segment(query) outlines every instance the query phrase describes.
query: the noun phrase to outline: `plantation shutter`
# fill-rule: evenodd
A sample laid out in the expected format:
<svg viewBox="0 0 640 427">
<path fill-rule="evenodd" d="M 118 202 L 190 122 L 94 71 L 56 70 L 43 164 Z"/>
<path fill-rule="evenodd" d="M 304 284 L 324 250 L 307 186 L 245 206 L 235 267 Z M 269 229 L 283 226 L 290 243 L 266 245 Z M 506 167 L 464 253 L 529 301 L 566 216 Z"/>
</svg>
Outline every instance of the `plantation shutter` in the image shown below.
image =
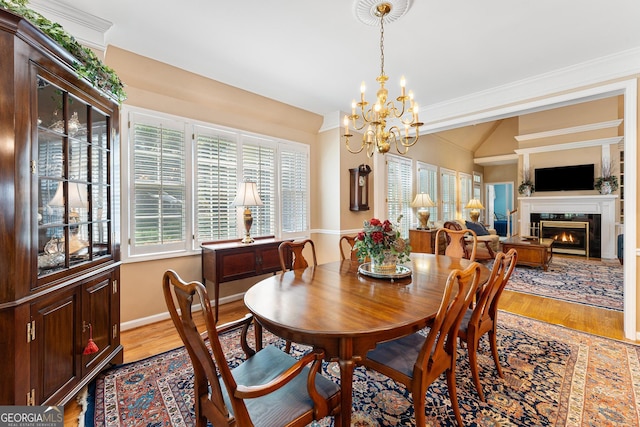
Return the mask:
<svg viewBox="0 0 640 427">
<path fill-rule="evenodd" d="M 442 213 L 442 221 L 450 221 L 455 219 L 455 208 L 456 176 L 455 171 L 441 168 L 441 187 Z"/>
<path fill-rule="evenodd" d="M 411 159 L 387 154 L 387 217 L 380 220 L 389 219 L 392 223 L 397 224 L 398 219 L 401 215 L 403 217 L 398 225 L 401 231 L 402 237 L 407 238 L 409 233 L 409 228 L 412 216 L 411 208 L 412 182 Z"/>
<path fill-rule="evenodd" d="M 238 155 L 237 137 L 235 133 L 199 126 L 195 126 L 195 174 L 194 185 L 196 218 L 195 223 L 196 244 L 209 241 L 234 239 L 238 237 L 238 225 L 237 208 L 232 203 L 236 195 L 238 179 L 237 173 Z"/>
<path fill-rule="evenodd" d="M 309 161 L 308 149 L 302 149 L 291 146 L 283 146 L 280 154 L 281 172 L 282 221 L 282 233 L 297 233 L 306 232 L 309 227 L 309 212 L 308 207 L 309 193 L 308 189 L 309 183 L 307 179 L 308 175 Z"/>
<path fill-rule="evenodd" d="M 242 148 L 242 164 L 243 176 L 241 178 L 257 182 L 258 193 L 264 205 L 251 207 L 252 215 L 254 219 L 251 231 L 252 237 L 275 235 L 275 229 L 276 172 L 276 152 L 274 144 L 269 141 L 255 137 L 243 137 Z"/>
<path fill-rule="evenodd" d="M 433 202 L 437 205 L 438 201 L 437 166 L 424 163 L 418 161 L 418 193 L 427 193 Z M 437 206 L 426 208 L 430 213 L 430 221 L 435 221 L 439 218 L 437 212 L 438 210 Z"/>
<path fill-rule="evenodd" d="M 159 250 L 184 249 L 186 244 L 186 217 L 185 148 L 184 127 L 180 123 L 139 114 L 135 114 L 131 131 L 132 135 L 133 188 L 132 200 L 134 200 L 131 219 L 134 232 L 131 245 L 133 254 L 153 252 Z"/>
</svg>

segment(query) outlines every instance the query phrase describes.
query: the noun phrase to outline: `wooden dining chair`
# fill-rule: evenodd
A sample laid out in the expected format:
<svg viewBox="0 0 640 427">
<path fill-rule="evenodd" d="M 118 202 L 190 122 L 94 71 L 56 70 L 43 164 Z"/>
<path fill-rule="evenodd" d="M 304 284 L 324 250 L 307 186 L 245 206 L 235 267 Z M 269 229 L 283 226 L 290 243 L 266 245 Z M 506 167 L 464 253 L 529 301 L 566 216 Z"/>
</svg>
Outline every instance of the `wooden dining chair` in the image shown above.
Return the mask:
<svg viewBox="0 0 640 427">
<path fill-rule="evenodd" d="M 518 256 L 515 249 L 511 249 L 507 253 L 499 252 L 496 256 L 488 281 L 478 290 L 475 306 L 466 310 L 458 332 L 458 337 L 465 343 L 468 350 L 470 366 L 473 380 L 481 401 L 485 401 L 479 378 L 477 354 L 480 339 L 484 334 L 488 334 L 491 351 L 499 377 L 504 378 L 499 361 L 496 339 L 496 331 L 499 299 L 516 265 Z"/>
<path fill-rule="evenodd" d="M 314 242 L 310 239 L 306 239 L 301 241 L 290 241 L 282 242 L 278 247 L 281 266 L 283 272 L 287 271 L 287 260 L 292 258 L 291 267 L 292 270 L 297 270 L 309 267 L 307 260 L 303 257 L 303 252 L 306 246 L 309 245 L 312 254 L 313 266 L 317 266 L 317 261 Z M 289 354 L 291 347 L 291 341 L 286 340 L 285 345 L 285 352 Z"/>
<path fill-rule="evenodd" d="M 356 240 L 356 236 L 344 235 L 339 238 L 339 248 L 341 257 L 341 261 L 347 259 L 345 254 L 345 250 L 349 249 L 349 259 L 353 261 L 358 261 L 358 257 L 356 251 L 353 250 Z"/>
<path fill-rule="evenodd" d="M 286 241 L 281 243 L 278 248 L 281 266 L 282 271 L 287 271 L 287 258 L 290 253 L 292 257 L 291 270 L 307 268 L 309 264 L 305 258 L 303 252 L 308 244 L 310 248 L 313 261 L 313 266 L 317 266 L 317 261 L 314 241 L 309 239 L 298 241 Z"/>
<path fill-rule="evenodd" d="M 405 385 L 411 392 L 414 403 L 416 423 L 418 427 L 424 427 L 426 423 L 425 411 L 426 391 L 430 384 L 445 371 L 449 393 L 456 420 L 459 426 L 463 426 L 457 398 L 455 377 L 457 332 L 464 313 L 469 306 L 478 286 L 482 269 L 479 263 L 473 262 L 465 270 L 455 269 L 449 274 L 441 304 L 426 336 L 418 332 L 398 339 L 381 343 L 368 353 L 362 364 L 383 374 L 392 379 Z"/>
<path fill-rule="evenodd" d="M 163 294 L 173 322 L 189 354 L 194 370 L 194 382 L 196 426 L 206 427 L 208 421 L 215 426 L 303 426 L 332 414 L 336 425 L 340 423 L 340 389 L 338 385 L 319 374 L 324 354 L 323 350 L 316 349 L 297 360 L 273 346 L 267 346 L 256 353 L 247 343 L 247 331 L 253 319 L 251 315 L 227 324 L 216 326 L 206 288 L 198 282 L 185 283 L 173 270 L 167 270 L 163 277 Z M 219 338 L 219 334 L 242 326 L 241 345 L 248 359 L 234 369 L 229 368 Z M 192 315 L 192 305 L 196 294 L 199 298 L 206 325 L 206 332 L 199 333 Z M 209 352 L 205 339 L 207 337 L 214 357 Z"/>
<path fill-rule="evenodd" d="M 435 254 L 440 253 L 440 246 L 439 242 L 444 239 L 446 243 L 444 250 L 445 255 L 458 258 L 465 258 L 475 262 L 477 243 L 477 238 L 476 234 L 473 230 L 461 228 L 456 222 L 445 222 L 444 226 L 437 230 L 435 238 Z M 471 241 L 466 241 L 468 237 Z"/>
</svg>

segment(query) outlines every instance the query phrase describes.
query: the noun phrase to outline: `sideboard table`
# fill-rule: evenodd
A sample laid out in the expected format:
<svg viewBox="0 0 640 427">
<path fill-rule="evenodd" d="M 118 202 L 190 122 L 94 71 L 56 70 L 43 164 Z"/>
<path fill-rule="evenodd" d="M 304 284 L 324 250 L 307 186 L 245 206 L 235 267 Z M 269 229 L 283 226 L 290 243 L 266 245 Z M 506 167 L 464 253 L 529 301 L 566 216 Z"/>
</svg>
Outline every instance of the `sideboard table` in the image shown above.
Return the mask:
<svg viewBox="0 0 640 427">
<path fill-rule="evenodd" d="M 219 288 L 221 283 L 257 276 L 268 273 L 275 273 L 281 269 L 278 247 L 284 241 L 291 241 L 291 239 L 283 240 L 276 239 L 272 236 L 255 239 L 254 243 L 240 243 L 242 239 L 212 242 L 206 242 L 201 245 L 202 251 L 202 265 L 203 285 L 208 280 L 214 283 L 215 315 L 216 323 L 218 319 L 219 297 Z M 287 253 L 285 261 L 285 265 L 291 266 L 291 254 Z"/>
</svg>

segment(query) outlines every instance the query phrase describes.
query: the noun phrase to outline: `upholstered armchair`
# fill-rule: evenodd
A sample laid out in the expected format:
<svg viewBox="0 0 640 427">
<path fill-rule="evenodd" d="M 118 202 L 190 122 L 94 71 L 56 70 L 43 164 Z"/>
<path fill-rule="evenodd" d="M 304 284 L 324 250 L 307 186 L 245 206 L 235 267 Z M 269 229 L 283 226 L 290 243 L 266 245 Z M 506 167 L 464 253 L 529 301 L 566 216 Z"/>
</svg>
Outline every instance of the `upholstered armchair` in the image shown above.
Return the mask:
<svg viewBox="0 0 640 427">
<path fill-rule="evenodd" d="M 476 234 L 479 247 L 484 246 L 483 242 L 487 242 L 492 251 L 496 253 L 499 251 L 500 237 L 495 229 L 487 228 L 482 224 L 480 223 L 462 220 L 454 220 L 464 229 L 472 229 Z"/>
</svg>

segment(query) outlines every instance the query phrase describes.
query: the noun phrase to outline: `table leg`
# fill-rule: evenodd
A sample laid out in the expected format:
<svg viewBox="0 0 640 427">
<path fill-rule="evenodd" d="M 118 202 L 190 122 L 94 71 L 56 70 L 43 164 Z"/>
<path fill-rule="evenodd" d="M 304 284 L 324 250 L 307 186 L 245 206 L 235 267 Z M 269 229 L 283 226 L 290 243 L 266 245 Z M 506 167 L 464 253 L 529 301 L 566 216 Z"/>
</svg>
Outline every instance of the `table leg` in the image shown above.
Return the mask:
<svg viewBox="0 0 640 427">
<path fill-rule="evenodd" d="M 341 383 L 341 422 L 343 427 L 351 427 L 352 400 L 352 394 L 353 376 L 355 365 L 354 361 L 351 358 L 346 360 L 342 359 L 339 360 Z"/>
</svg>

